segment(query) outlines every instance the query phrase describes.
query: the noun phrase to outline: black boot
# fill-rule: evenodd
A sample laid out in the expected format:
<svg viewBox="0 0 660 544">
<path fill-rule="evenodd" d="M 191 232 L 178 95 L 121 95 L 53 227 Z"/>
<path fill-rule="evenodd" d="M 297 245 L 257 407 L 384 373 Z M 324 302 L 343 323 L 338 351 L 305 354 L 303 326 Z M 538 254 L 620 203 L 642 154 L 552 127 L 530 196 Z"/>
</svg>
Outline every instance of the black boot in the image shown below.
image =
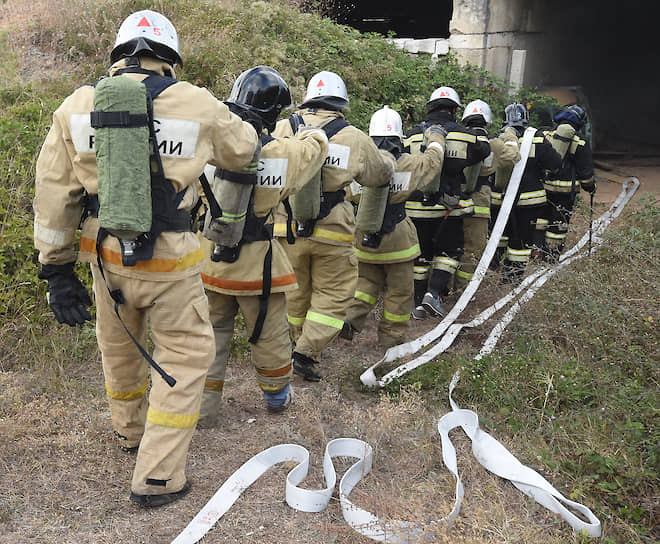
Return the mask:
<svg viewBox="0 0 660 544">
<path fill-rule="evenodd" d="M 322 379 L 322 375 L 319 373 L 318 368 L 319 362 L 301 353 L 294 351 L 293 353 L 292 360 L 293 372 L 297 374 L 307 381 L 318 382 Z"/>
</svg>

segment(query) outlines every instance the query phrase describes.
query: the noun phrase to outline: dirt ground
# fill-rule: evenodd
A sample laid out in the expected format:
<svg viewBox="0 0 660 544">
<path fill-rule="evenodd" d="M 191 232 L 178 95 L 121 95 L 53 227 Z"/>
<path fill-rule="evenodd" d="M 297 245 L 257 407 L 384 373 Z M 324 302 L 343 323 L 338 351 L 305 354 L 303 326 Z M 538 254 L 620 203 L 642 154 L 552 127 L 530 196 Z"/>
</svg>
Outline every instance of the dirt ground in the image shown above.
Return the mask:
<svg viewBox="0 0 660 544">
<path fill-rule="evenodd" d="M 454 481 L 444 466 L 434 421 L 444 413 L 432 414 L 412 391 L 404 402 L 393 404 L 375 392 L 360 392 L 356 376 L 383 355 L 376 345 L 375 321 L 370 319 L 368 327 L 351 343 L 338 339 L 324 352 L 323 369 L 328 378 L 317 385 L 294 378 L 295 400 L 290 410 L 277 416 L 267 414 L 249 362 L 234 360 L 229 368 L 223 401 L 224 417 L 218 428 L 196 431 L 191 447 L 187 472 L 194 487 L 185 500 L 154 510 L 141 509 L 128 500 L 134 457 L 119 450 L 114 443 L 99 365 L 91 365 L 81 374 L 79 388 L 69 393 L 66 388 L 57 395 L 43 394 L 28 372 L 0 372 L 0 401 L 16 408 L 16 417 L 0 420 L 4 444 L 0 448 L 0 544 L 40 542 L 113 544 L 119 542 L 170 543 L 235 470 L 257 453 L 275 444 L 294 443 L 306 447 L 311 453 L 310 473 L 302 487 L 315 488 L 325 487 L 321 466 L 324 447 L 331 438 L 354 437 L 368 441 L 375 449 L 373 472 L 351 493 L 351 500 L 360 506 L 388 518 L 427 522 L 447 515 L 454 504 Z M 460 470 L 466 489 L 466 498 L 457 522 L 444 533 L 435 534 L 433 542 L 574 542 L 570 527 L 505 482 L 488 473 L 471 457 L 469 440 L 456 437 Z M 326 511 L 315 514 L 295 512 L 284 501 L 285 477 L 292 466 L 276 466 L 248 489 L 205 537 L 204 543 L 370 543 L 345 525 L 336 495 Z M 621 191 L 620 181 L 627 176 L 636 176 L 642 182 L 633 202 L 650 193 L 660 198 L 660 164 L 620 161 L 596 172 L 600 178 L 612 177 L 614 181 L 600 181 L 596 198 L 596 216 L 602 214 Z M 422 321 L 411 324 L 410 339 L 422 334 L 438 323 Z M 495 436 L 523 460 L 524 452 L 512 437 Z M 351 465 L 345 460 L 338 461 L 340 471 Z M 446 398 L 446 388 L 437 394 Z M 554 474 L 544 474 L 552 482 Z"/>
</svg>

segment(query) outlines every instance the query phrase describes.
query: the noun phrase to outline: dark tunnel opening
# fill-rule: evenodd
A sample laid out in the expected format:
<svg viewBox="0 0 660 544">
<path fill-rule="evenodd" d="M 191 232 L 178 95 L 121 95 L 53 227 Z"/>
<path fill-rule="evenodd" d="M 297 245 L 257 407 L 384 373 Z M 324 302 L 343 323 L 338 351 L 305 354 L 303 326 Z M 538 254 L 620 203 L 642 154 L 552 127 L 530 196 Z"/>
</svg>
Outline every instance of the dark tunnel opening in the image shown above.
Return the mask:
<svg viewBox="0 0 660 544">
<path fill-rule="evenodd" d="M 593 124 L 596 147 L 598 151 L 646 154 L 660 154 L 660 139 L 655 134 L 656 127 L 660 126 L 660 72 L 658 59 L 660 51 L 656 41 L 657 23 L 660 19 L 660 3 L 643 0 L 631 0 L 623 4 L 617 0 L 556 0 L 552 2 L 535 2 L 529 5 L 530 16 L 541 33 L 527 56 L 525 85 L 541 87 L 578 86 L 585 95 Z M 336 20 L 366 32 L 393 33 L 395 37 L 418 38 L 448 38 L 453 8 L 453 0 L 442 0 L 407 3 L 369 0 L 360 2 L 338 2 L 344 6 Z M 498 3 L 505 10 L 505 3 Z"/>
<path fill-rule="evenodd" d="M 453 7 L 453 0 L 425 0 L 411 3 L 407 5 L 402 2 L 371 0 L 363 0 L 359 2 L 337 2 L 343 6 L 337 13 L 335 20 L 340 23 L 349 25 L 363 32 L 376 32 L 386 35 L 391 32 L 397 37 L 418 38 L 449 38 L 449 22 L 451 18 Z"/>
</svg>

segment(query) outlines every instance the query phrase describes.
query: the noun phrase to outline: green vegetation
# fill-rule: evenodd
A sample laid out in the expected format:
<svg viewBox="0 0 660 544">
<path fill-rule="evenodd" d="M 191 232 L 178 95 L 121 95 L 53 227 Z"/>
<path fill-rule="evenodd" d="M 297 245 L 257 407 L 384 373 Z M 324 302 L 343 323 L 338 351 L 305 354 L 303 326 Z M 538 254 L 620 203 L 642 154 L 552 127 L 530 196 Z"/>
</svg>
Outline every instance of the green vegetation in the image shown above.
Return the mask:
<svg viewBox="0 0 660 544">
<path fill-rule="evenodd" d="M 32 202 L 35 161 L 55 108 L 74 88 L 105 73 L 117 26 L 131 12 L 145 7 L 161 11 L 174 21 L 181 37 L 184 66 L 178 77 L 206 87 L 220 97 L 227 97 L 235 76 L 251 65 L 268 64 L 279 70 L 290 83 L 296 103 L 301 101 L 307 80 L 320 69 L 336 71 L 345 79 L 350 94 L 349 120 L 365 129 L 371 114 L 385 103 L 401 112 L 406 128 L 423 118 L 425 101 L 437 85 L 455 86 L 465 103 L 477 97 L 489 102 L 496 116 L 509 100 L 505 83 L 474 67 L 462 67 L 450 56 L 433 63 L 429 57 L 410 57 L 377 35 L 364 35 L 311 13 L 302 13 L 281 2 L 120 0 L 116 1 L 59 0 L 57 9 L 39 13 L 19 29 L 0 33 L 0 365 L 0 373 L 27 368 L 42 378 L 41 391 L 56 392 L 62 387 L 61 375 L 76 374 L 80 366 L 98 358 L 92 323 L 73 331 L 54 325 L 45 301 L 45 284 L 37 278 L 38 264 L 32 241 Z M 658 301 L 660 297 L 660 206 L 650 197 L 637 212 L 626 212 L 625 227 L 609 232 L 603 249 L 550 282 L 517 317 L 494 354 L 478 362 L 458 353 L 425 366 L 389 387 L 387 393 L 397 395 L 402 383 L 421 386 L 431 402 L 446 404 L 445 388 L 456 368 L 462 368 L 462 379 L 454 397 L 462 407 L 478 409 L 484 427 L 498 436 L 515 435 L 529 465 L 542 467 L 572 490 L 571 498 L 590 506 L 609 529 L 601 542 L 654 542 L 660 457 L 658 374 Z M 232 346 L 234 356 L 248 358 L 246 340 L 239 335 Z M 545 100 L 526 88 L 517 98 L 526 101 Z M 354 374 L 344 379 L 354 388 Z M 89 281 L 85 267 L 78 272 Z"/>
</svg>

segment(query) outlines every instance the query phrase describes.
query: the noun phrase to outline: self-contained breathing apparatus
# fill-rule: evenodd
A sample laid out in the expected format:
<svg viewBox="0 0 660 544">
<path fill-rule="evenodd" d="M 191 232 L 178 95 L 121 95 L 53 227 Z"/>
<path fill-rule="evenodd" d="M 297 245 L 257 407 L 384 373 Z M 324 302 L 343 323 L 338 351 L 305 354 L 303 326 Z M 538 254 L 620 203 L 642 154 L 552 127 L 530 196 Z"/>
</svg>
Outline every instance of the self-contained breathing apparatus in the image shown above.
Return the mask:
<svg viewBox="0 0 660 544">
<path fill-rule="evenodd" d="M 190 211 L 177 209 L 186 191 L 176 193 L 171 182 L 165 178 L 153 124 L 153 100 L 168 87 L 176 83 L 175 79 L 142 70 L 139 66 L 139 59 L 127 59 L 130 67 L 120 71 L 116 76 L 101 79 L 97 84 L 94 95 L 94 111 L 90 112 L 91 125 L 95 130 L 95 150 L 98 169 L 99 195 L 87 195 L 86 213 L 99 217 L 99 231 L 96 243 L 99 257 L 101 243 L 110 234 L 120 241 L 123 266 L 134 266 L 138 261 L 152 258 L 156 239 L 164 231 L 191 231 Z M 119 76 L 125 72 L 150 74 L 142 82 Z"/>
<path fill-rule="evenodd" d="M 322 176 L 323 166 L 316 175 L 296 193 L 289 197 L 292 217 L 296 222 L 296 236 L 303 238 L 310 237 L 313 233 L 316 221 L 329 215 L 334 206 L 344 201 L 346 193 L 343 189 L 336 191 L 323 191 Z M 349 124 L 344 118 L 337 118 L 321 127 L 329 140 Z M 300 126 L 304 124 L 303 117 L 299 114 L 292 114 L 289 119 L 293 133 L 296 134 Z"/>
</svg>

